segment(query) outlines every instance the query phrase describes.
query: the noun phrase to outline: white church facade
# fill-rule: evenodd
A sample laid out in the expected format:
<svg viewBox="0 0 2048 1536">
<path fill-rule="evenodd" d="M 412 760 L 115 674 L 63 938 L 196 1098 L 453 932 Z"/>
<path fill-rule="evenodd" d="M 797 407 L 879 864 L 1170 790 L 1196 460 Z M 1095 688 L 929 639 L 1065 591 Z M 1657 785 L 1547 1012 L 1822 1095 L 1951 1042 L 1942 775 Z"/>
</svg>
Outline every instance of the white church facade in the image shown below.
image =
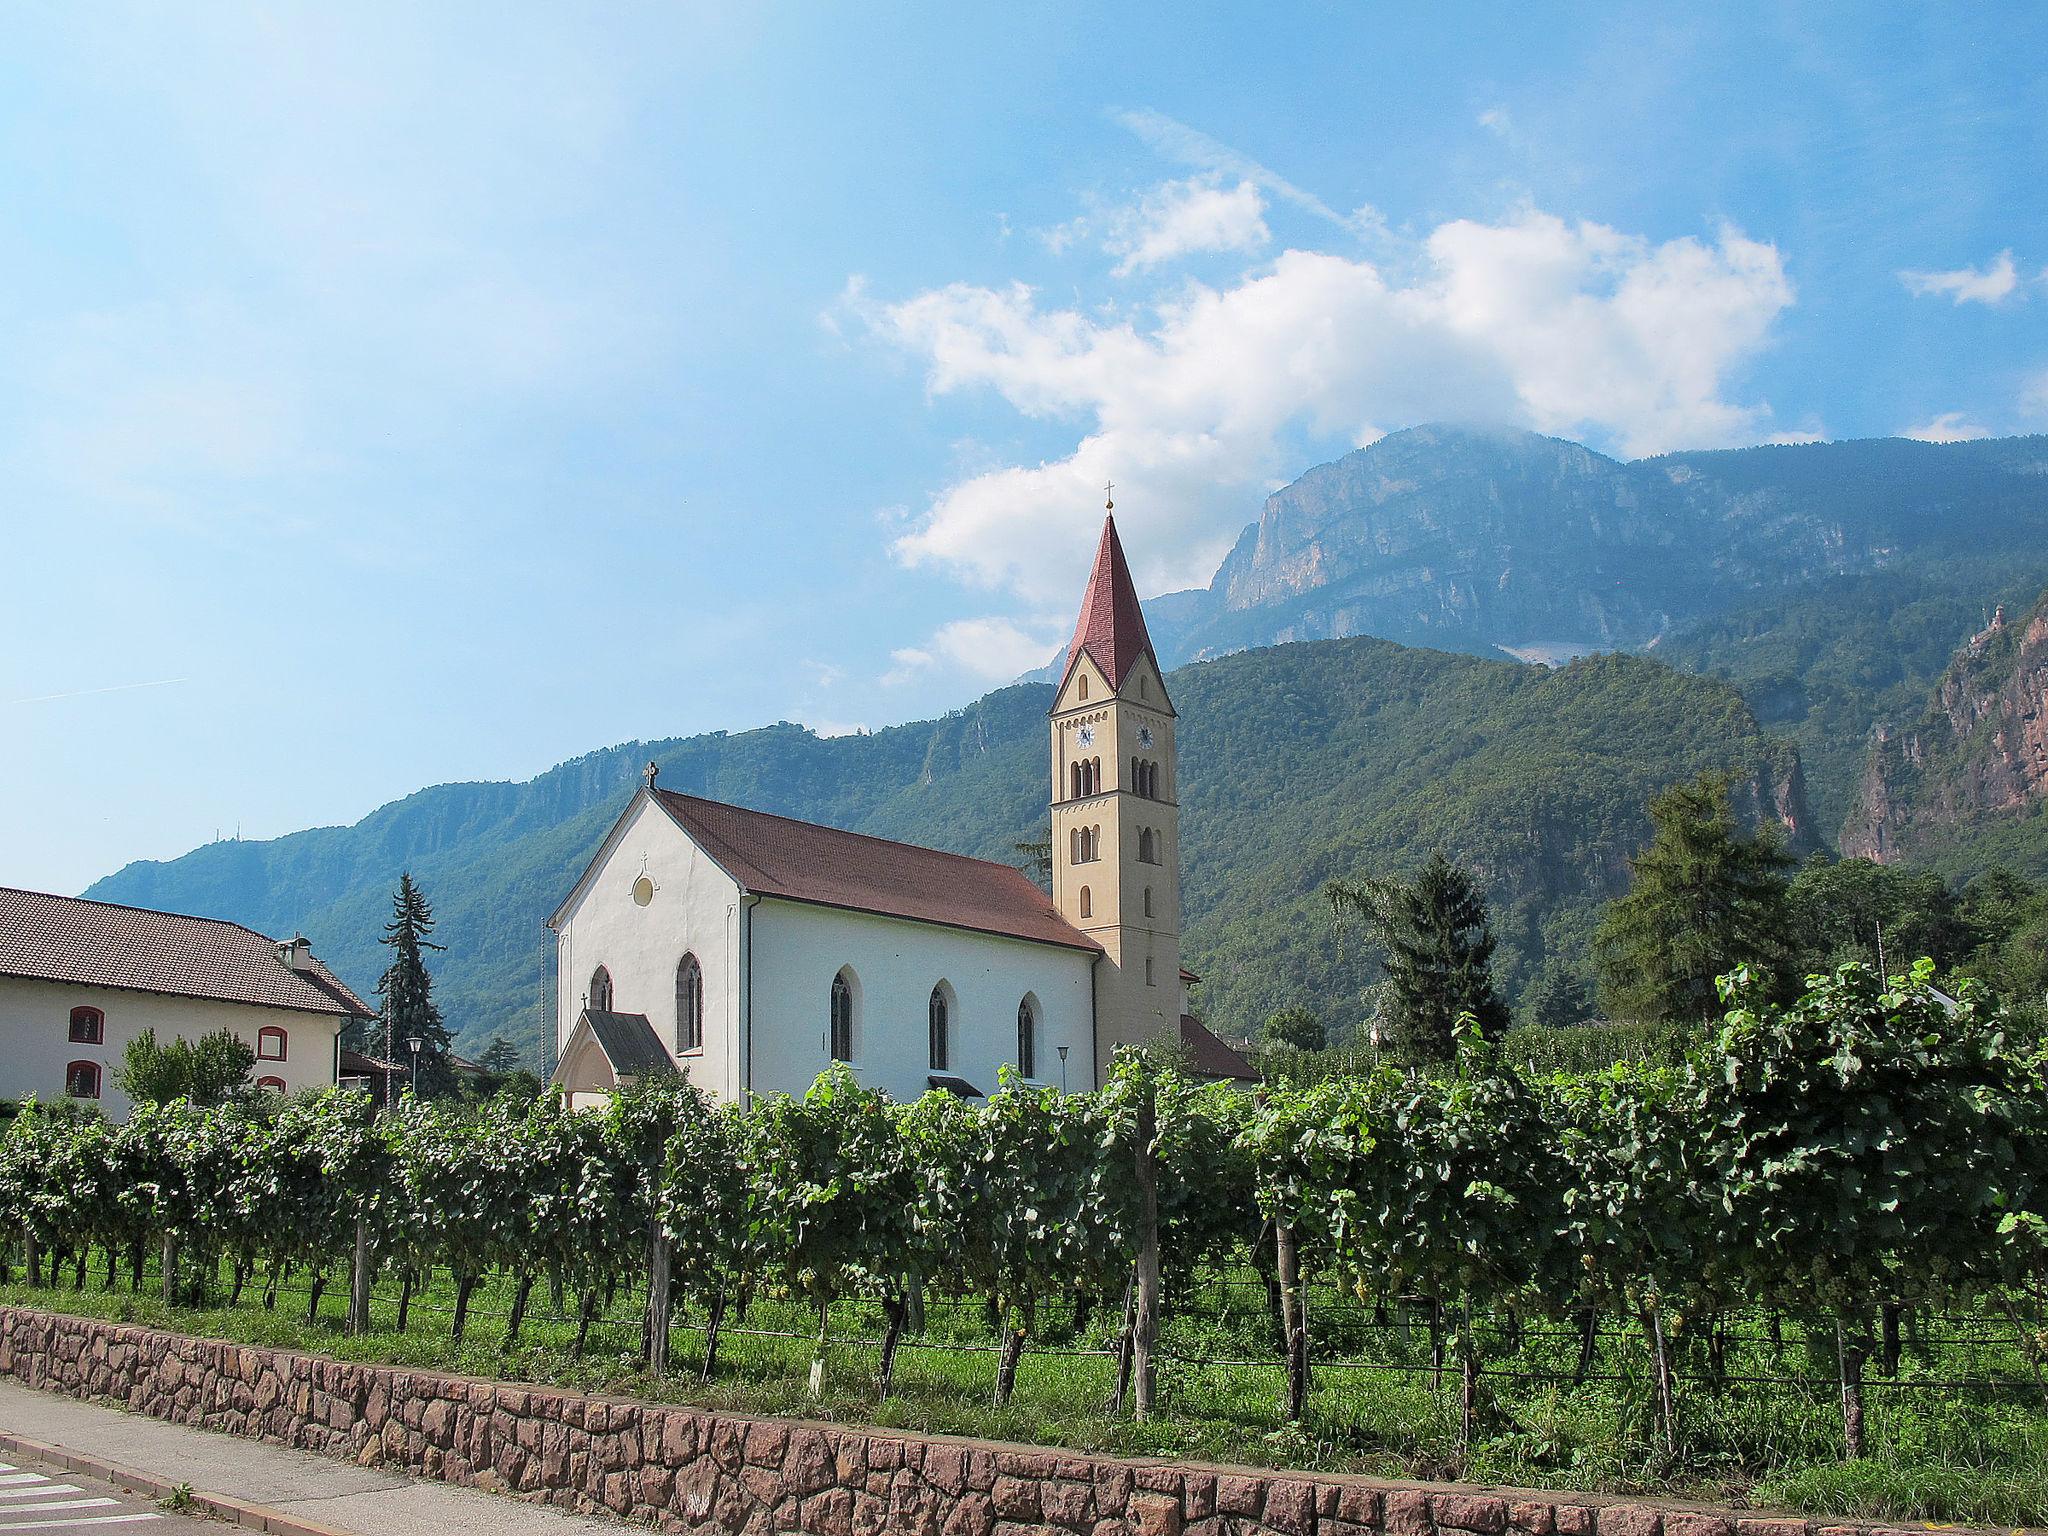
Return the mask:
<svg viewBox="0 0 2048 1536">
<path fill-rule="evenodd" d="M 1098 1085 L 1117 1046 L 1177 1039 L 1212 1076 L 1250 1077 L 1248 1065 L 1189 1015 L 1179 952 L 1180 892 L 1175 718 L 1112 521 L 1107 522 L 1051 716 L 1052 895 L 1012 867 L 762 813 L 660 788 L 654 767 L 549 923 L 557 943 L 557 1082 L 579 1103 L 641 1077 L 679 1069 L 715 1098 L 738 1102 L 758 1093 L 801 1093 L 835 1060 L 900 1100 L 937 1087 L 972 1097 L 993 1092 L 1006 1066 L 1029 1082 L 1078 1091 Z"/>
</svg>

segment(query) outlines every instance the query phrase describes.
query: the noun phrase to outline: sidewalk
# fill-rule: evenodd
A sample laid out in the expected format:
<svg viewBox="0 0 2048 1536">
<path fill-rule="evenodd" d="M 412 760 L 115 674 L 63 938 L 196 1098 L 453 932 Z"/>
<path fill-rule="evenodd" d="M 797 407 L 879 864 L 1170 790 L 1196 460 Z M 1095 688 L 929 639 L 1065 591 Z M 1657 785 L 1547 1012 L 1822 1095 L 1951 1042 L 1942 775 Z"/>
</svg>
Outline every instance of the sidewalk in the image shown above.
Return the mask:
<svg viewBox="0 0 2048 1536">
<path fill-rule="evenodd" d="M 125 1474 L 137 1474 L 167 1488 L 188 1483 L 197 1495 L 214 1495 L 225 1507 L 212 1511 L 223 1518 L 282 1536 L 503 1536 L 508 1529 L 557 1536 L 618 1536 L 621 1526 L 463 1488 L 415 1480 L 248 1439 L 166 1423 L 0 1380 L 0 1452 L 10 1436 L 75 1458 L 80 1470 L 121 1482 Z"/>
</svg>

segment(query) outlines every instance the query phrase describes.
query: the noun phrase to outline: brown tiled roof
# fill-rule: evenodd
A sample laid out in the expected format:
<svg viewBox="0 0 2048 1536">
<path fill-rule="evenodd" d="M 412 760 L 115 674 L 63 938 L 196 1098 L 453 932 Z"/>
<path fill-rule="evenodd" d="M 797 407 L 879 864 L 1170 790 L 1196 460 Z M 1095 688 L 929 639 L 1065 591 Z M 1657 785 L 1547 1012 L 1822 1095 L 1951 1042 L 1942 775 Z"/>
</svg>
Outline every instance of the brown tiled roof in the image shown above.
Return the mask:
<svg viewBox="0 0 2048 1536">
<path fill-rule="evenodd" d="M 1194 1070 L 1203 1076 L 1257 1082 L 1258 1074 L 1246 1058 L 1205 1027 L 1193 1015 L 1185 1014 L 1180 1017 L 1180 1045 L 1190 1054 Z"/>
<path fill-rule="evenodd" d="M 1060 917 L 1040 887 L 1010 866 L 853 833 L 656 788 L 653 799 L 730 875 L 752 893 L 933 923 L 1091 952 L 1101 946 Z"/>
<path fill-rule="evenodd" d="M 276 941 L 234 923 L 0 886 L 0 975 L 216 1000 L 344 1016 L 373 1016 L 376 1012 L 315 959 L 310 970 L 293 970 L 279 955 Z"/>
<path fill-rule="evenodd" d="M 1068 670 L 1084 650 L 1103 671 L 1113 689 L 1120 688 L 1139 655 L 1152 655 L 1155 667 L 1157 662 L 1112 517 L 1106 517 L 1101 541 L 1068 654 Z"/>
</svg>

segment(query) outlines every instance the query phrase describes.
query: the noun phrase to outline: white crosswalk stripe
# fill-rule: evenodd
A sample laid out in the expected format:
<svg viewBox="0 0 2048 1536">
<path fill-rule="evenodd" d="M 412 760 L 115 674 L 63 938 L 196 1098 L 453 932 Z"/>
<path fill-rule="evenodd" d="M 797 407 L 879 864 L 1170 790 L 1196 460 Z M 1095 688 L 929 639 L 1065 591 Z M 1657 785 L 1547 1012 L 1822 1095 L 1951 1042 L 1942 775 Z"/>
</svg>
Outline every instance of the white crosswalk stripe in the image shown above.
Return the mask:
<svg viewBox="0 0 2048 1536">
<path fill-rule="evenodd" d="M 0 1531 L 12 1528 L 7 1517 L 31 1511 L 44 1512 L 56 1510 L 81 1510 L 89 1508 L 108 1508 L 116 1505 L 120 1502 L 112 1497 L 99 1496 L 70 1499 L 62 1498 L 13 1506 L 0 1512 Z"/>
<path fill-rule="evenodd" d="M 161 1520 L 160 1513 L 146 1509 L 119 1510 L 120 1498 L 87 1494 L 76 1484 L 56 1481 L 41 1473 L 20 1471 L 11 1464 L 0 1463 L 0 1536 L 16 1532 L 37 1531 L 86 1526 L 109 1526 Z M 89 1514 L 84 1511 L 113 1509 L 117 1512 Z"/>
</svg>

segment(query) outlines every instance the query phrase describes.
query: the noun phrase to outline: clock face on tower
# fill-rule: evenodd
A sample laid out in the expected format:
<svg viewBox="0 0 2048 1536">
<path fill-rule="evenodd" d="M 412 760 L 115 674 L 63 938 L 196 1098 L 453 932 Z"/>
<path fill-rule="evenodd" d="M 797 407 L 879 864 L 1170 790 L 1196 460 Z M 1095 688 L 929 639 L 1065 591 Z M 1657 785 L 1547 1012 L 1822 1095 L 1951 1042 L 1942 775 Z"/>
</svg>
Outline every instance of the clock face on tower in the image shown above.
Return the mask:
<svg viewBox="0 0 2048 1536">
<path fill-rule="evenodd" d="M 1092 746 L 1095 739 L 1095 733 L 1092 725 L 1084 724 L 1079 728 L 1078 735 L 1079 745 L 1084 748 Z"/>
<path fill-rule="evenodd" d="M 1149 750 L 1154 744 L 1153 734 L 1149 726 L 1141 726 L 1138 735 L 1138 741 L 1141 748 Z"/>
</svg>

